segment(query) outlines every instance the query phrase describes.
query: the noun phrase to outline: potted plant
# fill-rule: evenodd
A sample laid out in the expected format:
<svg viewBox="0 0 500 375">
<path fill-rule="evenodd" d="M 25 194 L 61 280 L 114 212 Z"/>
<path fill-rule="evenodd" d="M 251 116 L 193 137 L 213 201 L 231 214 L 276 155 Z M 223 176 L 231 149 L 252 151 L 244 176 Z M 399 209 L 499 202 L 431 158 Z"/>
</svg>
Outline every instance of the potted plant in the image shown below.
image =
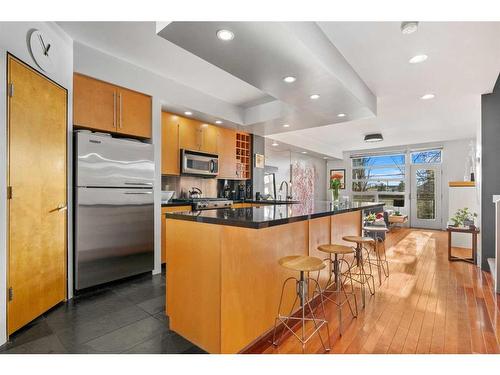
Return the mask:
<svg viewBox="0 0 500 375">
<path fill-rule="evenodd" d="M 341 181 L 343 177 L 341 174 L 332 174 L 330 180 L 330 188 L 332 191 L 332 201 L 334 202 L 338 202 L 339 198 L 339 189 L 341 185 Z"/>
<path fill-rule="evenodd" d="M 453 226 L 459 227 L 461 226 L 465 227 L 469 227 L 474 226 L 474 218 L 478 216 L 476 215 L 478 214 L 470 212 L 468 208 L 461 208 L 463 209 L 458 209 L 454 216 L 453 216 L 449 219 L 453 222 Z"/>
<path fill-rule="evenodd" d="M 371 213 L 366 216 L 365 215 L 364 221 L 371 224 L 371 223 L 375 222 L 376 218 L 376 214 L 375 213 Z"/>
</svg>

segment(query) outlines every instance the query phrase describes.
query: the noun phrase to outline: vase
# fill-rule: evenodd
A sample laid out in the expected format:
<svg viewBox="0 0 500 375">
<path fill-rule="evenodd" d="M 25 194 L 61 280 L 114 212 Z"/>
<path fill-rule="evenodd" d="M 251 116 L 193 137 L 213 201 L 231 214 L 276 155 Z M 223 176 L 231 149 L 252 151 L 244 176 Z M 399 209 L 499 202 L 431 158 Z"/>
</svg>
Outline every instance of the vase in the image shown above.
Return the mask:
<svg viewBox="0 0 500 375">
<path fill-rule="evenodd" d="M 339 202 L 339 189 L 337 188 L 333 188 L 332 190 L 331 188 L 332 196 L 332 202 L 337 203 Z"/>
</svg>

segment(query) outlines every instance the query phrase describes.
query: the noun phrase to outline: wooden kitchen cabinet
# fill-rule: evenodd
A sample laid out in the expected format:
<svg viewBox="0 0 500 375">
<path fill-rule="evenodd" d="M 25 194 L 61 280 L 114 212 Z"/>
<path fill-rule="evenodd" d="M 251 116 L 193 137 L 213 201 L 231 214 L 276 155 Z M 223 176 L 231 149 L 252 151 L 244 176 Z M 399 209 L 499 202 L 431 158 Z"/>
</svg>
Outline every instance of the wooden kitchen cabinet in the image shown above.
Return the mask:
<svg viewBox="0 0 500 375">
<path fill-rule="evenodd" d="M 201 135 L 200 131 L 201 127 L 201 123 L 197 121 L 178 116 L 179 128 L 180 142 L 180 148 L 183 149 L 199 151 L 201 142 Z"/>
<path fill-rule="evenodd" d="M 200 151 L 201 151 L 213 154 L 218 154 L 219 148 L 218 146 L 219 128 L 215 126 L 206 124 L 201 124 L 201 144 Z"/>
<path fill-rule="evenodd" d="M 236 149 L 236 133 L 234 130 L 225 128 L 219 128 L 218 130 L 219 134 L 218 138 L 219 150 L 219 173 L 218 178 L 225 179 L 238 179 L 237 172 Z"/>
<path fill-rule="evenodd" d="M 87 77 L 79 74 L 75 74 L 73 85 L 73 125 L 100 131 L 109 132 L 117 132 L 117 92 L 116 87 L 110 84 Z"/>
<path fill-rule="evenodd" d="M 145 138 L 151 138 L 152 110 L 152 98 L 144 94 L 127 89 L 122 88 L 118 88 L 118 103 L 119 105 L 118 132 L 124 134 Z"/>
<path fill-rule="evenodd" d="M 161 169 L 163 175 L 180 175 L 180 162 L 179 139 L 179 124 L 177 116 L 166 112 L 162 112 L 162 158 Z"/>
<path fill-rule="evenodd" d="M 73 86 L 73 124 L 77 127 L 81 127 L 90 129 L 100 131 L 144 138 L 151 138 L 152 108 L 152 100 L 150 96 L 76 73 L 75 72 Z"/>
</svg>

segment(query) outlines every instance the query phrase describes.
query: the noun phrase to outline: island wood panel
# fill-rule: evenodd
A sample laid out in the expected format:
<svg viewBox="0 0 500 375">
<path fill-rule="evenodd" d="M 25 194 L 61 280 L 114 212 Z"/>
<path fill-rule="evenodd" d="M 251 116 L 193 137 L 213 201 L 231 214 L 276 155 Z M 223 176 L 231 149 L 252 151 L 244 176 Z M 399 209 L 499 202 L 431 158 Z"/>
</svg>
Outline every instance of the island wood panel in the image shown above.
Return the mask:
<svg viewBox="0 0 500 375">
<path fill-rule="evenodd" d="M 188 205 L 186 206 L 180 206 L 162 207 L 162 217 L 161 221 L 162 225 L 161 234 L 161 262 L 164 263 L 166 262 L 166 256 L 167 248 L 172 246 L 172 242 L 166 241 L 166 219 L 165 214 L 168 212 L 175 212 L 190 211 L 192 206 Z"/>
<path fill-rule="evenodd" d="M 332 244 L 341 244 L 349 246 L 353 246 L 353 243 L 347 242 L 342 240 L 342 236 L 353 235 L 361 235 L 362 231 L 361 224 L 362 220 L 361 219 L 362 211 L 354 211 L 341 214 L 335 215 L 330 216 L 331 220 L 331 238 Z"/>
<path fill-rule="evenodd" d="M 265 333 L 274 327 L 283 282 L 290 276 L 298 276 L 297 272 L 290 271 L 278 265 L 278 261 L 281 257 L 292 255 L 307 255 L 308 243 L 308 221 L 302 221 L 258 230 L 253 229 L 225 226 L 222 233 L 221 240 L 221 348 L 221 353 L 234 353 L 238 352 Z M 295 285 L 290 281 L 284 295 L 283 312 L 287 314 L 295 297 Z"/>
<path fill-rule="evenodd" d="M 326 244 L 330 244 L 331 232 L 331 219 L 328 215 L 327 217 L 322 217 L 309 220 L 309 255 L 323 259 L 328 259 L 328 254 L 320 251 L 317 249 L 319 245 Z M 326 264 L 328 265 L 320 274 L 320 284 L 323 288 L 328 281 L 329 277 L 330 266 L 327 261 Z"/>
<path fill-rule="evenodd" d="M 171 246 L 166 254 L 167 268 L 167 295 L 166 312 L 169 317 L 171 329 L 210 353 L 220 353 L 221 315 L 221 261 L 220 246 L 222 226 L 181 220 L 166 219 L 166 235 Z"/>
</svg>

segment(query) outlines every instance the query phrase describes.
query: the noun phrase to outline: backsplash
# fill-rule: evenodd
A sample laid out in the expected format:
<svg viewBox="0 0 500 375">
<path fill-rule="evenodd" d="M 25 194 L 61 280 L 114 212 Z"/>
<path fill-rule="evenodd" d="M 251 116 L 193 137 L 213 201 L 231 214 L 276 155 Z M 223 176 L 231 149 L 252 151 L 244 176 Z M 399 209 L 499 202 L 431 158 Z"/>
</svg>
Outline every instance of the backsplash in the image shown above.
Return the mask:
<svg viewBox="0 0 500 375">
<path fill-rule="evenodd" d="M 217 180 L 214 178 L 205 178 L 186 176 L 162 176 L 162 190 L 166 190 L 175 191 L 174 198 L 188 198 L 188 192 L 194 187 L 201 189 L 204 197 L 217 197 Z"/>
</svg>

